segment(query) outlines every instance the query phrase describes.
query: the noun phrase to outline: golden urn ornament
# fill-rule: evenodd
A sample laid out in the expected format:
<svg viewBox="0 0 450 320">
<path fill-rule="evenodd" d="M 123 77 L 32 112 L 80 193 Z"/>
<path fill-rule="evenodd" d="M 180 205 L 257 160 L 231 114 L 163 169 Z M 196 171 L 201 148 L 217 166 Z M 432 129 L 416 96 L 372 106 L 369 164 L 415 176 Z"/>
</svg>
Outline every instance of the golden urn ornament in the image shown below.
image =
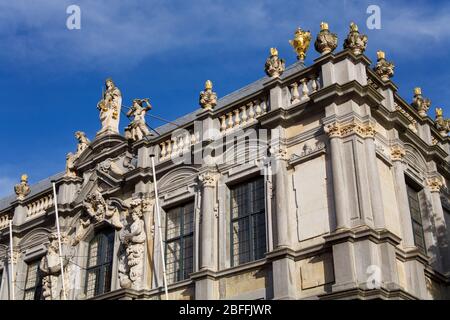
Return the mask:
<svg viewBox="0 0 450 320">
<path fill-rule="evenodd" d="M 328 23 L 324 22 L 322 22 L 320 26 L 321 26 L 321 30 L 318 35 L 314 44 L 316 51 L 317 51 L 323 55 L 327 54 L 335 50 L 337 46 L 338 37 L 335 33 L 331 33 L 329 30 Z"/>
<path fill-rule="evenodd" d="M 377 74 L 381 77 L 382 81 L 386 82 L 387 81 L 394 75 L 394 67 L 395 67 L 393 63 L 386 60 L 385 57 L 385 52 L 384 52 L 380 50 L 378 51 L 377 52 L 377 63 L 374 69 Z"/>
<path fill-rule="evenodd" d="M 284 72 L 285 68 L 285 63 L 284 59 L 280 59 L 278 55 L 278 50 L 275 48 L 271 48 L 270 51 L 270 55 L 267 59 L 265 65 L 265 70 L 266 74 L 270 77 L 278 77 Z"/>
<path fill-rule="evenodd" d="M 213 85 L 211 81 L 208 79 L 205 83 L 205 87 L 204 91 L 201 91 L 200 94 L 199 99 L 199 103 L 202 108 L 206 110 L 212 110 L 217 104 L 217 95 L 216 93 L 212 91 Z"/>
<path fill-rule="evenodd" d="M 344 42 L 344 49 L 349 49 L 356 55 L 358 55 L 362 54 L 365 50 L 367 45 L 368 39 L 366 35 L 360 34 L 358 30 L 358 26 L 354 23 L 352 22 L 350 25 L 350 31 L 347 37 Z"/>
<path fill-rule="evenodd" d="M 305 31 L 300 28 L 297 28 L 294 35 L 294 39 L 293 40 L 289 40 L 289 42 L 293 47 L 295 51 L 297 54 L 297 59 L 303 62 L 306 56 L 306 51 L 308 50 L 310 43 L 311 39 L 311 35 L 310 31 Z"/>
<path fill-rule="evenodd" d="M 444 119 L 443 115 L 443 111 L 442 108 L 436 108 L 436 115 L 435 124 L 441 136 L 446 137 L 450 131 L 450 119 Z"/>
<path fill-rule="evenodd" d="M 21 181 L 20 183 L 15 185 L 14 190 L 17 196 L 18 201 L 19 200 L 22 200 L 29 194 L 31 190 L 29 185 L 28 182 L 28 176 L 25 174 L 24 173 L 21 177 Z"/>
<path fill-rule="evenodd" d="M 414 98 L 412 104 L 413 107 L 415 107 L 421 117 L 426 117 L 431 104 L 431 100 L 422 96 L 422 91 L 420 87 L 416 87 L 414 90 Z"/>
</svg>

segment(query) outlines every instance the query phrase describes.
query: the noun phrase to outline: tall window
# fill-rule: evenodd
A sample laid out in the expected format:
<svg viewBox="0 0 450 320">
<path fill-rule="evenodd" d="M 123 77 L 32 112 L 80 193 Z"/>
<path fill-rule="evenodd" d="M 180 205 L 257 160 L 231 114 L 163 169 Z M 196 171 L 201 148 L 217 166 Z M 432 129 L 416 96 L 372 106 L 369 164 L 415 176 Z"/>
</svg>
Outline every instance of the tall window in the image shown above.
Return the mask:
<svg viewBox="0 0 450 320">
<path fill-rule="evenodd" d="M 110 230 L 98 233 L 89 243 L 88 264 L 87 270 L 85 292 L 87 298 L 102 294 L 110 291 L 111 287 L 112 266 L 114 246 L 114 231 Z"/>
<path fill-rule="evenodd" d="M 24 300 L 42 300 L 42 276 L 39 268 L 40 260 L 36 260 L 27 264 L 27 271 L 24 290 Z"/>
<path fill-rule="evenodd" d="M 409 206 L 411 215 L 414 240 L 415 245 L 422 251 L 426 253 L 425 245 L 423 227 L 422 223 L 422 219 L 420 210 L 419 191 L 407 184 L 407 190 Z"/>
<path fill-rule="evenodd" d="M 167 211 L 166 220 L 166 250 L 165 254 L 167 274 L 167 279 L 168 283 L 172 283 L 186 279 L 193 270 L 193 236 L 194 214 L 194 203 L 188 203 L 188 204 L 171 209 Z"/>
<path fill-rule="evenodd" d="M 236 186 L 231 189 L 231 254 L 233 266 L 263 258 L 266 250 L 265 210 L 264 185 L 264 179 L 259 177 L 253 180 Z"/>
</svg>

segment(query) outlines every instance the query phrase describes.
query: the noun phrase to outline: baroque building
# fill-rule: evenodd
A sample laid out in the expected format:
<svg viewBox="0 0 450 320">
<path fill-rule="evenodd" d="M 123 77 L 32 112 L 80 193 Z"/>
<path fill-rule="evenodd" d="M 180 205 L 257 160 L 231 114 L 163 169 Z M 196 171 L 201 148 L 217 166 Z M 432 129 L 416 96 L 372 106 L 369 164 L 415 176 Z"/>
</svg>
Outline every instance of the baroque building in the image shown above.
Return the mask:
<svg viewBox="0 0 450 320">
<path fill-rule="evenodd" d="M 145 117 L 152 107 L 147 99 L 135 99 L 126 114 L 132 119 L 122 135 L 119 131 L 122 100 L 121 92 L 111 78 L 107 80 L 103 97 L 97 105 L 100 115 L 101 128 L 91 142 L 81 130 L 74 134 L 78 142 L 76 151 L 67 154 L 65 171 L 31 186 L 25 174 L 14 190 L 16 195 L 0 199 L 0 299 L 165 299 L 165 283 L 170 299 L 450 299 L 450 263 L 450 154 L 449 121 L 437 107 L 435 120 L 429 116 L 431 103 L 417 87 L 411 99 L 401 97 L 393 80 L 394 66 L 380 50 L 375 64 L 365 55 L 367 37 L 352 23 L 342 51 L 334 52 L 338 45 L 337 35 L 328 31 L 328 24 L 323 23 L 313 46 L 320 54 L 309 67 L 303 62 L 312 38 L 310 32 L 297 29 L 291 42 L 299 60 L 288 67 L 273 47 L 265 64 L 266 76 L 239 90 L 221 98 L 213 90 L 213 83 L 208 80 L 199 98 L 200 108 L 151 132 L 148 128 Z"/>
</svg>

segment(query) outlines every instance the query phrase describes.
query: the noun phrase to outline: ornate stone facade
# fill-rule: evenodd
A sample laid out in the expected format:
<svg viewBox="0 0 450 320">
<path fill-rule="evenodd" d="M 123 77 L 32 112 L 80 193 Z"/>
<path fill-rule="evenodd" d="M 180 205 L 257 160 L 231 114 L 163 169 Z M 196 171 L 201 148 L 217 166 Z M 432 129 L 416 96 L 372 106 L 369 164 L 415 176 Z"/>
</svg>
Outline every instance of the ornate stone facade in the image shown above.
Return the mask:
<svg viewBox="0 0 450 320">
<path fill-rule="evenodd" d="M 110 79 L 99 103 L 101 129 L 91 142 L 83 132 L 77 132 L 77 148 L 66 156 L 66 171 L 29 186 L 26 175 L 14 189 L 15 194 L 0 201 L 0 249 L 1 299 L 9 299 L 11 278 L 18 299 L 41 297 L 48 300 L 71 299 L 164 299 L 164 278 L 168 283 L 169 299 L 449 299 L 450 254 L 448 250 L 450 221 L 450 143 L 448 121 L 438 108 L 435 121 L 426 114 L 430 104 L 417 89 L 413 104 L 406 103 L 390 82 L 394 67 L 379 53 L 375 68 L 364 54 L 368 38 L 360 34 L 353 23 L 344 45 L 348 50 L 326 54 L 336 49 L 337 37 L 323 24 L 315 45 L 321 56 L 310 66 L 303 65 L 311 34 L 298 29 L 292 43 L 300 61 L 287 68 L 273 49 L 264 69 L 268 76 L 221 99 L 212 91 L 212 83 L 208 80 L 199 98 L 200 107 L 176 121 L 178 127 L 162 126 L 150 134 L 145 122 L 145 114 L 150 108 L 149 99 L 135 99 L 128 113 L 130 122 L 122 136 L 118 129 L 122 94 Z M 56 188 L 61 236 L 61 254 L 57 240 L 52 182 Z M 9 221 L 12 225 L 14 260 L 9 259 Z M 42 287 L 26 284 L 28 275 L 35 278 Z M 14 277 L 10 276 L 11 262 L 15 271 Z"/>
</svg>

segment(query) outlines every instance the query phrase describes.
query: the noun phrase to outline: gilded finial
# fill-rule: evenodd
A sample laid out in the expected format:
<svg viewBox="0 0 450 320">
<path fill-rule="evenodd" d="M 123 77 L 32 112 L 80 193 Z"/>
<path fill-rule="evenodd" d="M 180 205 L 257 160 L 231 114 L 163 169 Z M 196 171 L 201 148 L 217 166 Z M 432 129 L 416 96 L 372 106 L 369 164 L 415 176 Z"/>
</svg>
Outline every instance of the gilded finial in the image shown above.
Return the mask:
<svg viewBox="0 0 450 320">
<path fill-rule="evenodd" d="M 297 59 L 303 62 L 306 56 L 306 51 L 308 50 L 310 43 L 311 39 L 311 35 L 310 31 L 305 31 L 300 28 L 297 28 L 294 35 L 294 39 L 293 40 L 289 40 L 289 42 L 293 47 L 295 51 L 297 54 Z"/>
<path fill-rule="evenodd" d="M 359 55 L 363 53 L 365 51 L 367 44 L 368 39 L 366 35 L 360 34 L 358 30 L 358 27 L 353 21 L 350 25 L 350 30 L 348 35 L 344 42 L 344 49 L 350 49 L 355 55 Z"/>
<path fill-rule="evenodd" d="M 213 85 L 211 81 L 209 80 L 208 79 L 205 83 L 205 90 L 211 90 L 213 87 Z"/>
<path fill-rule="evenodd" d="M 435 109 L 436 113 L 435 125 L 439 132 L 442 137 L 447 137 L 449 132 L 450 132 L 450 119 L 444 119 L 443 114 L 443 109 L 438 107 L 438 108 Z"/>
<path fill-rule="evenodd" d="M 414 96 L 412 104 L 412 106 L 416 108 L 420 116 L 425 117 L 426 117 L 431 104 L 431 100 L 422 96 L 422 91 L 420 87 L 416 87 L 415 89 L 414 87 Z"/>
<path fill-rule="evenodd" d="M 394 75 L 394 71 L 395 65 L 391 62 L 387 61 L 385 58 L 385 52 L 378 49 L 377 54 L 377 63 L 375 67 L 374 68 L 375 72 L 379 75 L 384 82 L 389 81 L 390 78 Z"/>
<path fill-rule="evenodd" d="M 21 181 L 20 183 L 15 185 L 14 190 L 17 196 L 18 201 L 19 200 L 23 200 L 30 192 L 30 187 L 28 183 L 28 177 L 26 174 L 22 174 L 21 177 Z"/>
<path fill-rule="evenodd" d="M 316 50 L 317 51 L 323 55 L 324 55 L 331 52 L 335 50 L 337 46 L 337 41 L 338 39 L 336 34 L 329 31 L 328 23 L 324 22 L 322 22 L 320 26 L 322 30 L 318 33 L 314 46 Z"/>
<path fill-rule="evenodd" d="M 378 50 L 377 53 L 377 59 L 379 60 L 381 59 L 385 59 L 385 52 L 380 50 Z"/>
<path fill-rule="evenodd" d="M 416 87 L 415 89 L 414 87 L 414 95 L 421 95 L 422 93 L 422 89 L 420 87 Z"/>
<path fill-rule="evenodd" d="M 278 56 L 278 50 L 275 48 L 270 48 L 270 55 L 273 56 Z"/>
<path fill-rule="evenodd" d="M 285 62 L 284 60 L 279 58 L 278 54 L 278 50 L 275 48 L 270 48 L 270 55 L 266 60 L 265 66 L 265 70 L 266 74 L 270 77 L 278 77 L 284 72 L 285 68 Z"/>
<path fill-rule="evenodd" d="M 212 91 L 213 86 L 212 81 L 208 80 L 205 83 L 205 90 L 200 92 L 199 101 L 200 106 L 204 109 L 208 110 L 212 110 L 217 104 L 217 97 L 216 93 Z"/>
</svg>

